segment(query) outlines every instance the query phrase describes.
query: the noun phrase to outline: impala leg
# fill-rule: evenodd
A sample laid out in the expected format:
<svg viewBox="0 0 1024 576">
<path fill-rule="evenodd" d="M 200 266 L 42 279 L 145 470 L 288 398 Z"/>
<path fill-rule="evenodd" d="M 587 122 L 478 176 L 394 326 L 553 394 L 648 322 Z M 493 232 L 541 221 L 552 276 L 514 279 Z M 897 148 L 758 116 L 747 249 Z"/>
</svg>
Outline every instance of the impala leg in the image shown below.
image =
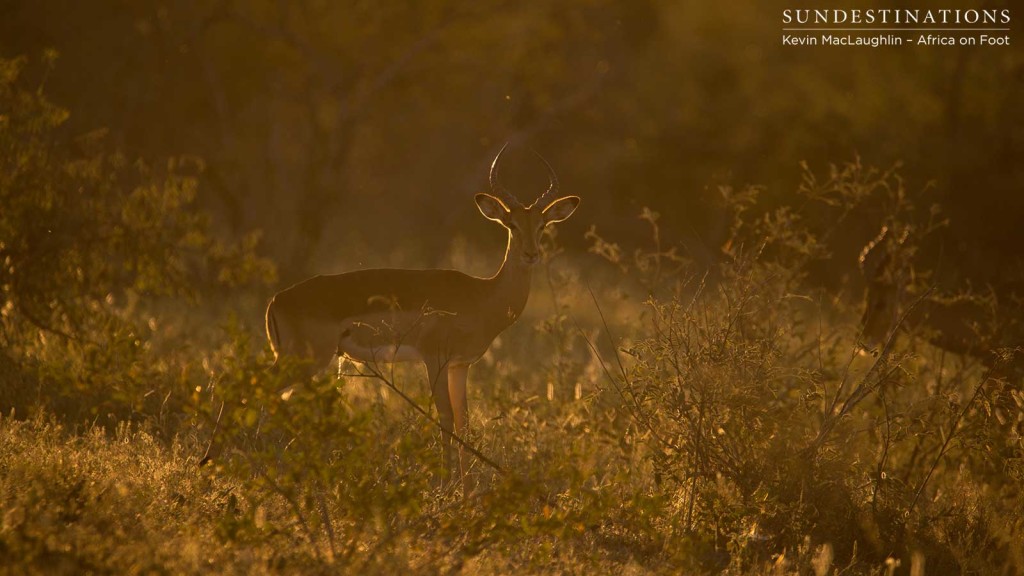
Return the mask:
<svg viewBox="0 0 1024 576">
<path fill-rule="evenodd" d="M 449 473 L 453 468 L 452 446 L 453 442 L 452 433 L 454 429 L 454 414 L 449 393 L 449 372 L 443 365 L 439 366 L 435 363 L 428 363 L 428 376 L 430 381 L 432 396 L 437 409 L 442 431 L 442 440 L 445 470 Z"/>
<path fill-rule="evenodd" d="M 448 390 L 453 411 L 455 432 L 458 437 L 465 441 L 468 433 L 468 412 L 467 393 L 468 365 L 451 365 L 448 370 Z M 468 495 L 472 487 L 468 474 L 469 463 L 468 456 L 461 443 L 458 448 L 459 466 L 459 472 L 463 483 L 464 495 Z"/>
</svg>

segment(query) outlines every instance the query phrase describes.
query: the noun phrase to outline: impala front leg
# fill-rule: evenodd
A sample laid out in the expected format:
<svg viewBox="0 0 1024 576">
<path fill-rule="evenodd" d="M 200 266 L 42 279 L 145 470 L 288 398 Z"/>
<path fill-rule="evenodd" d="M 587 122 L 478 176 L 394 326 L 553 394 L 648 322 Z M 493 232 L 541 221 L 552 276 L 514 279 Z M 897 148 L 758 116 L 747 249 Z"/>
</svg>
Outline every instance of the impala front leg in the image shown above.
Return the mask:
<svg viewBox="0 0 1024 576">
<path fill-rule="evenodd" d="M 452 447 L 453 441 L 452 434 L 454 430 L 455 415 L 450 397 L 449 386 L 449 371 L 445 365 L 438 361 L 428 361 L 427 365 L 432 397 L 438 412 L 439 421 L 442 429 L 442 442 L 444 458 L 445 473 L 450 473 L 453 468 Z"/>
<path fill-rule="evenodd" d="M 455 433 L 463 441 L 467 440 L 469 418 L 467 396 L 467 382 L 469 365 L 451 365 L 448 370 L 448 392 L 453 412 Z M 465 495 L 467 497 L 472 487 L 468 474 L 469 463 L 468 455 L 460 443 L 458 448 L 459 462 L 459 470 L 463 485 Z"/>
</svg>

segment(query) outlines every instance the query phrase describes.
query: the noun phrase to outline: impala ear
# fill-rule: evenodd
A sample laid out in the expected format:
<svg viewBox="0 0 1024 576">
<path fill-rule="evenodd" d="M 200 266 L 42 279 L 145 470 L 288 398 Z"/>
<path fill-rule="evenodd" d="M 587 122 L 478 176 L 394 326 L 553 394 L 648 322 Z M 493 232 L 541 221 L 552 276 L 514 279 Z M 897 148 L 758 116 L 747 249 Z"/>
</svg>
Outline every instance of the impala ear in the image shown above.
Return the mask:
<svg viewBox="0 0 1024 576">
<path fill-rule="evenodd" d="M 497 198 L 488 194 L 482 193 L 478 193 L 475 197 L 476 204 L 481 213 L 488 219 L 504 224 L 510 212 L 503 202 Z"/>
<path fill-rule="evenodd" d="M 552 202 L 544 209 L 542 213 L 546 224 L 563 221 L 570 217 L 574 213 L 580 202 L 580 198 L 576 196 L 567 196 L 556 200 Z"/>
</svg>

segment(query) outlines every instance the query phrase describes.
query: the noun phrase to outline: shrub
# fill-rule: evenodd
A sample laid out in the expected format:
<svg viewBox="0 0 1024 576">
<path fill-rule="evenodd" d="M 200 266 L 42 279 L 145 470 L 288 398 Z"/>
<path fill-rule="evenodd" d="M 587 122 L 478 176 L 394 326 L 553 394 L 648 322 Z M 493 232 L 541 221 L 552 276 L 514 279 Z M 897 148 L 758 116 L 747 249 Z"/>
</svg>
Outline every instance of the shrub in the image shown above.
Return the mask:
<svg viewBox="0 0 1024 576">
<path fill-rule="evenodd" d="M 103 130 L 72 139 L 61 129 L 70 113 L 48 101 L 42 87 L 24 87 L 26 59 L 0 60 L 0 254 L 0 322 L 3 344 L 0 354 L 0 374 L 11 384 L 0 391 L 0 407 L 23 414 L 43 407 L 78 420 L 110 417 L 109 423 L 159 407 L 175 380 L 152 354 L 153 340 L 163 325 L 157 313 L 160 298 L 193 299 L 220 283 L 241 283 L 268 278 L 274 273 L 269 263 L 254 256 L 255 237 L 227 245 L 210 234 L 208 218 L 196 209 L 198 159 L 172 159 L 159 167 L 104 151 Z"/>
</svg>

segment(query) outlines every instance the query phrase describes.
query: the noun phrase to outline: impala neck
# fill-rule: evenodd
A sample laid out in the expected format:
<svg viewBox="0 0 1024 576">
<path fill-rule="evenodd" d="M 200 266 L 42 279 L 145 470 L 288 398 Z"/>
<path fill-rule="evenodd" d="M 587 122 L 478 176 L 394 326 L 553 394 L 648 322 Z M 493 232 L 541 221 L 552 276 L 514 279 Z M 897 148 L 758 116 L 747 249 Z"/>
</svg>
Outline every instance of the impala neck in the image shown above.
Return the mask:
<svg viewBox="0 0 1024 576">
<path fill-rule="evenodd" d="M 520 316 L 526 305 L 528 299 L 531 286 L 533 266 L 524 262 L 513 249 L 513 239 L 510 232 L 505 255 L 502 265 L 495 275 L 488 279 L 492 284 L 494 302 L 498 305 L 493 308 L 508 318 L 510 324 Z"/>
</svg>

